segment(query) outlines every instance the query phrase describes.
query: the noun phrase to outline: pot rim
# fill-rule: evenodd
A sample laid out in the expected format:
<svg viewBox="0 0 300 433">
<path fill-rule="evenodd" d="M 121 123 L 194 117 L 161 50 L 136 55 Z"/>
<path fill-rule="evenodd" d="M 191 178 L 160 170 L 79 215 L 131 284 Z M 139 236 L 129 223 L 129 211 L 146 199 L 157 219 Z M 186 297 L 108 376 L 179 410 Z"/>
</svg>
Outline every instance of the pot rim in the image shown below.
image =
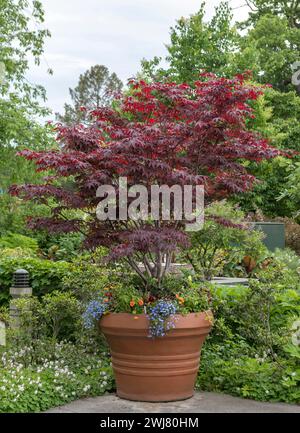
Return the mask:
<svg viewBox="0 0 300 433">
<path fill-rule="evenodd" d="M 110 328 L 129 329 L 149 329 L 149 317 L 144 313 L 135 315 L 131 313 L 107 313 L 97 322 L 102 330 Z M 197 329 L 202 328 L 209 329 L 213 326 L 214 322 L 214 318 L 210 309 L 206 311 L 199 312 L 193 313 L 188 313 L 187 315 L 177 314 L 173 316 L 176 321 L 176 325 L 174 329 Z"/>
<path fill-rule="evenodd" d="M 136 313 L 116 312 L 108 312 L 104 314 L 104 316 L 100 319 L 99 319 L 101 322 L 101 319 L 107 316 L 121 316 L 136 317 L 134 316 L 141 317 L 148 317 L 147 314 L 143 313 Z M 210 310 L 206 310 L 197 312 L 192 312 L 185 314 L 174 314 L 175 317 L 181 317 L 186 318 L 190 316 L 206 315 L 207 316 L 212 318 L 212 320 L 214 316 L 213 315 L 212 310 L 208 309 Z"/>
</svg>

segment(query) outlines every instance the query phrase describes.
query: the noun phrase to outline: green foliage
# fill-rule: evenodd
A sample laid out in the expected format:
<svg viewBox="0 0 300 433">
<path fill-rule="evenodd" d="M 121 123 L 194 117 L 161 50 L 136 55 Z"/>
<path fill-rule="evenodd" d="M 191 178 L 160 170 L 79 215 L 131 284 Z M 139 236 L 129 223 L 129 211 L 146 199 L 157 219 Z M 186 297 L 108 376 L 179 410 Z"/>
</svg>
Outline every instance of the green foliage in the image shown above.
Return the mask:
<svg viewBox="0 0 300 433">
<path fill-rule="evenodd" d="M 282 249 L 277 248 L 274 253 L 274 256 L 276 260 L 280 265 L 285 267 L 291 270 L 300 275 L 300 257 L 292 250 L 288 248 Z"/>
<path fill-rule="evenodd" d="M 20 234 L 14 233 L 8 233 L 4 236 L 0 237 L 0 248 L 19 248 L 31 250 L 31 251 L 36 253 L 38 249 L 38 244 L 36 240 L 32 238 Z"/>
<path fill-rule="evenodd" d="M 270 83 L 277 89 L 281 91 L 293 90 L 293 85 L 291 84 L 292 74 L 291 65 L 299 59 L 300 41 L 300 28 L 291 27 L 287 18 L 278 16 L 271 14 L 265 14 L 258 19 L 254 27 L 249 29 L 248 33 L 241 39 L 240 51 L 236 53 L 234 60 L 237 70 L 241 71 L 248 69 L 253 71 L 255 80 L 262 83 Z"/>
<path fill-rule="evenodd" d="M 300 162 L 295 163 L 289 167 L 289 172 L 287 178 L 287 182 L 283 191 L 280 198 L 285 200 L 288 199 L 294 202 L 295 204 L 295 211 L 296 209 L 295 215 L 299 217 L 300 211 L 300 194 L 299 190 L 300 172 Z"/>
<path fill-rule="evenodd" d="M 165 59 L 168 63 L 168 67 L 164 69 L 159 67 L 161 58 L 156 57 L 151 61 L 142 60 L 143 76 L 152 79 L 167 79 L 191 82 L 198 78 L 199 70 L 204 70 L 223 76 L 228 76 L 248 70 L 253 71 L 254 79 L 259 83 L 270 83 L 277 89 L 281 91 L 295 90 L 291 83 L 292 75 L 291 65 L 298 60 L 300 47 L 300 30 L 293 20 L 297 19 L 297 12 L 294 13 L 293 19 L 281 9 L 281 13 L 275 13 L 270 1 L 267 8 L 263 8 L 263 12 L 254 14 L 256 19 L 249 22 L 232 25 L 232 11 L 227 2 L 221 2 L 215 11 L 215 15 L 210 22 L 204 22 L 205 3 L 202 3 L 199 11 L 188 18 L 182 18 L 178 20 L 175 27 L 170 30 L 170 44 L 167 45 L 168 55 Z M 238 28 L 242 28 L 248 31 L 238 32 Z"/>
<path fill-rule="evenodd" d="M 0 303 L 8 302 L 9 296 L 9 288 L 11 287 L 13 279 L 13 273 L 18 269 L 24 269 L 28 271 L 30 276 L 30 282 L 34 295 L 39 296 L 49 293 L 55 290 L 61 290 L 63 277 L 70 275 L 75 266 L 66 262 L 56 262 L 35 258 L 4 258 L 0 260 Z"/>
<path fill-rule="evenodd" d="M 91 352 L 85 345 L 62 342 L 58 343 L 52 340 L 41 340 L 34 346 L 30 346 L 19 348 L 13 347 L 5 349 L 0 357 L 0 412 L 35 412 L 44 411 L 52 407 L 62 405 L 74 400 L 86 397 L 98 396 L 114 389 L 114 382 L 110 360 L 105 352 L 100 352 L 98 348 Z"/>
<path fill-rule="evenodd" d="M 289 362 L 284 361 L 280 364 L 267 359 L 260 359 L 243 355 L 238 344 L 231 342 L 231 348 L 227 345 L 214 345 L 213 350 L 209 350 L 205 347 L 202 352 L 200 371 L 197 382 L 197 386 L 202 390 L 225 393 L 237 396 L 256 400 L 267 401 L 280 401 L 290 403 L 299 403 L 300 399 L 299 384 L 300 376 L 300 372 L 296 365 Z M 229 360 L 224 359 L 226 350 L 227 355 L 231 355 Z"/>
<path fill-rule="evenodd" d="M 254 260 L 258 260 L 266 255 L 266 249 L 262 242 L 262 234 L 254 230 L 250 230 L 245 226 L 241 226 L 245 214 L 228 203 L 224 202 L 217 202 L 206 209 L 206 220 L 203 229 L 197 232 L 193 232 L 191 236 L 192 247 L 187 254 L 187 258 L 193 267 L 197 275 L 206 280 L 222 273 L 225 267 L 227 272 L 234 272 L 234 267 L 237 267 L 245 256 L 251 256 Z M 220 218 L 224 223 L 218 222 L 214 217 Z M 229 226 L 225 224 L 227 220 L 230 222 Z"/>
<path fill-rule="evenodd" d="M 23 158 L 16 157 L 16 152 L 23 146 L 31 147 L 34 142 L 36 148 L 40 147 L 44 149 L 52 144 L 52 138 L 40 140 L 36 137 L 32 136 L 28 138 L 28 143 L 24 140 L 25 134 L 21 131 L 19 141 L 17 137 L 13 147 L 7 146 L 3 147 L 0 145 L 0 233 L 2 235 L 10 231 L 27 234 L 25 227 L 26 219 L 31 216 L 38 215 L 45 215 L 47 211 L 44 206 L 38 205 L 34 202 L 26 202 L 15 197 L 9 195 L 9 188 L 12 184 L 16 184 L 24 182 L 35 183 L 41 180 L 41 174 L 36 173 L 32 163 L 24 161 Z M 0 142 L 4 143 L 0 129 Z M 14 122 L 18 121 L 14 118 Z"/>
<path fill-rule="evenodd" d="M 35 63 L 39 64 L 40 58 L 43 53 L 43 46 L 46 38 L 50 36 L 49 30 L 40 27 L 44 20 L 44 12 L 40 1 L 24 0 L 1 0 L 0 15 L 1 40 L 0 49 L 1 74 L 0 79 L 0 147 L 24 145 L 32 145 L 32 143 L 40 143 L 47 135 L 47 131 L 36 119 L 36 115 L 44 115 L 50 112 L 39 105 L 39 98 L 45 99 L 45 91 L 41 86 L 30 84 L 26 77 L 29 67 L 29 58 L 34 59 Z"/>
<path fill-rule="evenodd" d="M 114 272 L 114 270 L 108 267 L 104 267 L 103 264 L 86 262 L 87 257 L 80 260 L 75 261 L 72 265 L 72 272 L 65 274 L 62 279 L 62 286 L 64 290 L 70 290 L 81 302 L 86 302 L 95 297 L 98 292 L 102 293 L 108 290 L 117 278 Z M 92 256 L 88 256 L 90 260 Z"/>
<path fill-rule="evenodd" d="M 24 258 L 35 257 L 36 254 L 30 249 L 22 248 L 16 247 L 18 248 L 1 248 L 0 251 L 0 261 L 4 259 L 5 258 L 11 258 L 9 259 L 16 258 Z"/>
<path fill-rule="evenodd" d="M 300 150 L 300 127 L 299 123 L 300 113 L 300 97 L 295 90 L 284 93 L 273 89 L 269 89 L 264 93 L 264 98 L 266 106 L 265 110 L 270 110 L 271 115 L 268 118 L 264 128 L 273 143 L 278 147 L 284 149 L 292 149 L 298 151 Z"/>
<path fill-rule="evenodd" d="M 54 143 L 54 138 L 53 128 L 49 125 L 44 125 L 37 119 L 49 114 L 49 110 L 40 105 L 41 100 L 45 100 L 45 91 L 41 86 L 30 84 L 27 78 L 30 60 L 34 60 L 37 65 L 43 52 L 44 40 L 50 35 L 48 30 L 43 28 L 44 14 L 41 2 L 34 0 L 0 0 L 0 27 L 1 31 L 0 42 L 0 210 L 0 232 L 13 231 L 25 232 L 24 226 L 26 218 L 34 213 L 36 207 L 9 196 L 8 189 L 12 183 L 35 182 L 42 177 L 36 173 L 31 163 L 27 162 L 16 157 L 16 152 L 26 147 L 41 149 L 52 147 Z"/>
<path fill-rule="evenodd" d="M 209 301 L 211 286 L 208 284 L 199 283 L 199 281 L 190 275 L 186 278 L 182 278 L 181 287 L 177 287 L 176 296 L 178 304 L 178 311 L 183 315 L 194 312 L 201 312 L 209 310 L 210 306 Z M 208 320 L 211 320 L 210 316 L 206 316 Z"/>
<path fill-rule="evenodd" d="M 242 195 L 235 197 L 234 200 L 239 203 L 239 204 L 245 213 L 254 212 L 259 209 L 270 218 L 277 216 L 285 217 L 286 216 L 291 216 L 296 210 L 295 202 L 287 196 L 283 198 L 282 193 L 285 187 L 286 180 L 292 165 L 292 160 L 282 157 L 278 157 L 271 161 L 263 161 L 260 166 L 255 163 L 251 163 L 251 172 L 258 178 L 259 182 L 252 190 Z"/>
<path fill-rule="evenodd" d="M 259 181 L 251 191 L 245 194 L 237 196 L 235 200 L 245 212 L 252 212 L 259 209 L 270 218 L 278 216 L 283 217 L 291 217 L 299 208 L 296 197 L 298 188 L 297 167 L 299 157 L 296 153 L 292 158 L 279 157 L 268 161 L 264 161 L 260 164 L 254 163 L 247 163 L 247 167 Z M 300 116 L 300 98 L 295 91 L 284 93 L 278 91 L 274 89 L 267 89 L 264 94 L 254 105 L 256 119 L 253 120 L 251 125 L 266 137 L 275 147 L 299 151 L 300 135 L 300 128 L 298 120 Z"/>
<path fill-rule="evenodd" d="M 243 23 L 243 27 L 255 25 L 256 22 L 263 16 L 271 14 L 286 18 L 289 22 L 289 26 L 299 28 L 300 22 L 299 17 L 300 7 L 298 1 L 284 0 L 248 0 L 246 4 L 250 7 L 248 19 Z"/>
<path fill-rule="evenodd" d="M 299 385 L 300 381 L 300 371 L 299 366 L 300 350 L 292 338 L 295 331 L 294 323 L 298 323 L 300 315 L 300 289 L 298 272 L 293 266 L 289 269 L 280 257 L 275 257 L 269 265 L 256 273 L 256 279 L 251 279 L 249 287 L 216 287 L 212 289 L 213 309 L 215 320 L 214 328 L 203 349 L 197 386 L 208 391 L 215 391 L 258 400 L 281 401 L 292 403 L 299 403 L 300 399 Z"/>
<path fill-rule="evenodd" d="M 49 238 L 46 242 L 42 233 L 38 238 L 39 244 L 41 244 L 43 255 L 45 258 L 53 260 L 62 260 L 71 261 L 78 257 L 78 255 L 82 254 L 81 248 L 83 239 L 83 235 L 78 233 L 72 233 L 63 235 L 49 236 L 50 240 Z"/>
<path fill-rule="evenodd" d="M 143 313 L 143 307 L 138 305 L 138 300 L 142 299 L 141 292 L 129 282 L 130 283 L 124 284 L 117 284 L 112 287 L 112 292 L 113 296 L 112 303 L 112 308 L 114 312 L 125 312 L 134 314 L 138 314 Z M 130 305 L 131 300 L 135 302 L 135 304 L 132 308 Z"/>
<path fill-rule="evenodd" d="M 45 39 L 50 36 L 49 30 L 38 28 L 37 25 L 44 23 L 44 13 L 42 3 L 36 0 L 19 0 L 15 1 L 11 0 L 1 0 L 0 16 L 1 38 L 1 47 L 0 56 L 1 60 L 4 64 L 6 74 L 1 83 L 5 90 L 9 90 L 9 83 L 13 81 L 15 86 L 23 91 L 28 95 L 39 93 L 41 88 L 31 88 L 25 78 L 29 63 L 28 58 L 29 52 L 33 57 L 36 64 L 39 64 L 40 58 L 43 52 L 43 47 Z M 32 25 L 35 21 L 36 26 Z"/>
<path fill-rule="evenodd" d="M 53 291 L 53 292 L 45 295 L 40 299 L 33 297 L 17 299 L 13 301 L 13 305 L 17 308 L 20 314 L 20 325 L 21 331 L 15 331 L 18 335 L 19 339 L 29 334 L 31 340 L 33 339 L 49 337 L 55 340 L 72 340 L 80 328 L 82 332 L 81 319 L 82 308 L 79 302 L 72 293 L 66 292 Z"/>
<path fill-rule="evenodd" d="M 198 279 L 188 273 L 185 275 L 170 275 L 165 278 L 163 288 L 163 296 L 161 292 L 157 292 L 157 297 L 149 294 L 155 294 L 151 286 L 151 281 L 149 281 L 148 291 L 141 293 L 139 281 L 134 275 L 120 277 L 113 285 L 106 287 L 112 294 L 112 298 L 110 302 L 111 309 L 115 312 L 126 312 L 134 314 L 140 314 L 144 312 L 144 306 L 148 312 L 148 307 L 163 297 L 167 299 L 173 299 L 177 304 L 178 309 L 182 314 L 186 314 L 190 312 L 201 312 L 209 309 L 208 297 L 209 293 L 209 285 L 200 283 Z M 134 301 L 134 307 L 129 306 L 131 301 Z M 143 302 L 139 309 L 139 300 Z"/>
<path fill-rule="evenodd" d="M 206 22 L 204 17 L 205 13 L 205 3 L 203 2 L 198 12 L 188 18 L 180 18 L 177 22 L 174 28 L 170 29 L 170 44 L 167 45 L 168 55 L 166 59 L 170 67 L 166 70 L 159 68 L 160 59 L 156 57 L 152 61 L 142 60 L 143 73 L 146 77 L 164 80 L 167 76 L 171 81 L 175 80 L 179 82 L 192 82 L 198 79 L 200 69 L 210 72 L 217 72 L 221 75 L 227 75 L 232 55 L 237 46 L 238 40 L 238 35 L 236 29 L 231 25 L 232 13 L 226 2 L 221 2 L 219 6 L 215 8 L 215 14 L 210 22 Z"/>
</svg>

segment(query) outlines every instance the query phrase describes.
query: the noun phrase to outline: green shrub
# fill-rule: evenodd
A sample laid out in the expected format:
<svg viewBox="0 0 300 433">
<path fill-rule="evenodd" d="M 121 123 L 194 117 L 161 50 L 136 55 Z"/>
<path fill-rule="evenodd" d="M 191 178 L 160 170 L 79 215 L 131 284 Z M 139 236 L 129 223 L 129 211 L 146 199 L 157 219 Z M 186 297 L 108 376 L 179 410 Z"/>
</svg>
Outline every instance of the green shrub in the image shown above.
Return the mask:
<svg viewBox="0 0 300 433">
<path fill-rule="evenodd" d="M 292 250 L 288 248 L 282 249 L 276 248 L 276 249 L 273 255 L 277 262 L 291 270 L 294 271 L 300 275 L 300 257 Z"/>
<path fill-rule="evenodd" d="M 258 262 L 267 256 L 267 250 L 262 242 L 263 234 L 255 230 L 249 230 L 243 223 L 244 213 L 225 201 L 214 203 L 206 209 L 206 218 L 204 226 L 200 231 L 191 233 L 191 247 L 186 256 L 196 273 L 202 280 L 209 280 L 213 277 L 218 275 L 243 276 L 247 274 L 245 266 L 242 264 L 245 256 L 249 256 L 253 261 Z"/>
<path fill-rule="evenodd" d="M 14 306 L 19 309 L 19 318 L 20 330 L 14 330 L 14 336 L 20 340 L 25 338 L 30 344 L 34 339 L 50 337 L 55 340 L 75 340 L 75 333 L 83 332 L 82 321 L 82 307 L 78 300 L 69 292 L 61 292 L 55 291 L 43 296 L 40 300 L 36 297 L 22 298 L 12 301 Z"/>
<path fill-rule="evenodd" d="M 81 252 L 80 250 L 83 239 L 83 235 L 79 233 L 70 233 L 72 234 L 59 235 L 53 236 L 55 235 L 50 236 L 46 243 L 40 236 L 39 240 L 39 244 L 42 248 L 44 258 L 54 260 L 62 260 L 71 261 L 78 256 Z"/>
<path fill-rule="evenodd" d="M 204 346 L 201 358 L 201 365 L 196 386 L 209 391 L 223 392 L 243 397 L 259 400 L 281 401 L 293 403 L 300 403 L 300 347 L 295 342 L 296 325 L 300 320 L 300 287 L 298 273 L 294 266 L 288 268 L 279 257 L 275 259 L 257 271 L 254 279 L 250 280 L 249 287 L 225 287 L 217 286 L 212 289 L 213 310 L 215 318 L 215 323 L 213 329 Z"/>
<path fill-rule="evenodd" d="M 0 248 L 23 248 L 27 250 L 31 250 L 36 253 L 38 249 L 38 244 L 36 240 L 32 238 L 19 234 L 13 233 L 9 233 L 4 236 L 0 237 Z"/>
<path fill-rule="evenodd" d="M 267 357 L 254 356 L 252 357 L 246 356 L 243 350 L 236 345 L 235 350 L 231 351 L 231 357 L 228 356 L 230 349 L 226 341 L 226 345 L 206 347 L 204 347 L 201 358 L 201 365 L 197 382 L 197 388 L 204 390 L 216 392 L 221 392 L 237 396 L 264 401 L 279 401 L 293 403 L 300 403 L 300 371 L 295 362 L 288 361 L 284 359 L 278 359 L 276 362 Z M 227 359 L 224 354 L 225 350 L 227 353 Z"/>
<path fill-rule="evenodd" d="M 41 296 L 44 294 L 50 293 L 55 290 L 62 290 L 63 286 L 62 281 L 64 277 L 71 274 L 74 268 L 73 264 L 66 262 L 56 262 L 35 258 L 5 258 L 0 260 L 0 304 L 7 303 L 9 298 L 9 288 L 11 287 L 13 280 L 13 273 L 18 269 L 24 269 L 29 272 L 30 280 L 30 284 L 33 290 L 33 294 L 36 296 Z"/>
<path fill-rule="evenodd" d="M 72 292 L 76 297 L 82 301 L 86 301 L 94 297 L 97 292 L 104 290 L 106 286 L 110 286 L 113 279 L 110 271 L 105 270 L 99 266 L 95 265 L 87 264 L 83 262 L 79 262 L 72 266 L 72 272 L 68 273 L 63 276 L 62 282 L 62 286 L 64 290 L 68 290 Z"/>
<path fill-rule="evenodd" d="M 9 258 L 26 258 L 35 257 L 36 253 L 31 250 L 32 249 L 18 247 L 16 248 L 1 248 L 0 251 L 0 262 L 2 259 Z"/>
</svg>

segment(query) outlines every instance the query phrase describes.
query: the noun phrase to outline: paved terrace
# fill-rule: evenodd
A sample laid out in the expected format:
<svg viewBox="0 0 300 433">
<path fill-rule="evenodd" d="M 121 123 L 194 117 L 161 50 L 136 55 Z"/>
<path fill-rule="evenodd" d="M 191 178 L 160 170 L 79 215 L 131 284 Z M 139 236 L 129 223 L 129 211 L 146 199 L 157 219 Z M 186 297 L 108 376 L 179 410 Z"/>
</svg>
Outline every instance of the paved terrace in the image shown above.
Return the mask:
<svg viewBox="0 0 300 433">
<path fill-rule="evenodd" d="M 79 400 L 57 408 L 46 411 L 49 413 L 166 413 L 261 413 L 300 413 L 300 406 L 281 403 L 272 403 L 260 402 L 231 396 L 222 394 L 203 392 L 197 392 L 193 398 L 184 401 L 164 403 L 151 403 L 127 401 L 119 398 L 114 394 L 109 394 L 95 398 L 90 398 Z"/>
</svg>

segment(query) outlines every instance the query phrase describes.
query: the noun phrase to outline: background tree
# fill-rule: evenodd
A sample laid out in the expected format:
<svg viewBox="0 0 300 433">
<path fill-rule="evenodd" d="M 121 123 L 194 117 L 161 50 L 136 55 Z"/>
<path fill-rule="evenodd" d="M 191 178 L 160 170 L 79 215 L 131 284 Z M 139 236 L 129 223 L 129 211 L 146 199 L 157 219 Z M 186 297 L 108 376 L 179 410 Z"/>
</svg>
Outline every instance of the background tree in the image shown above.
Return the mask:
<svg viewBox="0 0 300 433">
<path fill-rule="evenodd" d="M 245 25 L 254 25 L 262 16 L 271 14 L 275 16 L 283 17 L 287 18 L 290 27 L 300 28 L 300 0 L 246 0 L 246 4 L 249 8 L 249 18 L 245 21 Z"/>
<path fill-rule="evenodd" d="M 54 137 L 52 129 L 50 125 L 43 126 L 40 120 L 50 111 L 41 105 L 46 96 L 43 87 L 29 83 L 26 77 L 29 67 L 29 62 L 32 58 L 38 65 L 43 52 L 44 40 L 51 35 L 48 30 L 42 28 L 44 20 L 44 13 L 41 2 L 28 0 L 0 0 L 0 62 L 1 66 L 0 77 L 0 211 L 0 234 L 9 230 L 23 231 L 25 215 L 34 210 L 32 205 L 25 204 L 7 194 L 8 187 L 14 182 L 33 181 L 41 180 L 41 175 L 36 174 L 31 163 L 20 162 L 15 158 L 16 151 L 26 148 L 45 149 L 53 145 Z"/>
<path fill-rule="evenodd" d="M 260 83 L 268 83 L 278 90 L 283 91 L 290 91 L 295 90 L 295 86 L 291 83 L 293 74 L 292 65 L 299 60 L 300 50 L 300 28 L 290 26 L 288 18 L 270 14 L 261 15 L 255 23 L 254 27 L 250 27 L 247 34 L 240 39 L 240 49 L 236 54 L 233 59 L 236 66 L 236 73 L 245 69 L 252 69 L 255 80 Z"/>
<path fill-rule="evenodd" d="M 8 90 L 27 96 L 27 101 L 33 102 L 37 95 L 41 96 L 45 96 L 45 91 L 41 86 L 30 84 L 26 79 L 26 74 L 28 70 L 30 58 L 33 58 L 36 64 L 39 64 L 43 49 L 45 39 L 50 36 L 50 32 L 46 29 L 41 28 L 44 22 L 44 13 L 41 2 L 37 0 L 0 0 L 0 27 L 1 31 L 0 60 L 3 66 L 2 72 L 5 71 L 5 77 L 0 82 L 0 88 L 1 94 L 7 95 Z M 50 74 L 53 71 L 49 70 Z"/>
<path fill-rule="evenodd" d="M 175 27 L 170 29 L 170 42 L 167 46 L 168 54 L 165 59 L 168 65 L 167 69 L 159 67 L 161 59 L 157 57 L 149 61 L 143 59 L 142 64 L 142 72 L 147 78 L 163 79 L 168 76 L 169 79 L 190 82 L 196 79 L 200 70 L 205 70 L 219 75 L 228 77 L 246 70 L 252 70 L 254 80 L 260 83 L 269 84 L 281 91 L 291 91 L 296 89 L 292 83 L 292 65 L 299 60 L 300 48 L 299 1 L 265 1 L 248 2 L 250 13 L 250 18 L 244 22 L 233 25 L 232 20 L 232 11 L 227 2 L 221 2 L 219 6 L 215 8 L 215 16 L 209 21 L 205 21 L 205 3 L 202 3 L 199 11 L 188 18 L 180 18 L 177 22 Z"/>
<path fill-rule="evenodd" d="M 209 22 L 205 21 L 205 2 L 203 2 L 198 12 L 188 18 L 183 17 L 176 21 L 176 25 L 170 29 L 170 43 L 166 45 L 168 52 L 166 60 L 169 65 L 168 69 L 159 68 L 161 58 L 156 57 L 152 60 L 148 61 L 145 59 L 142 60 L 143 73 L 150 78 L 161 79 L 168 78 L 180 82 L 192 82 L 198 79 L 199 75 L 199 71 L 203 70 L 217 74 L 230 76 L 232 71 L 230 67 L 233 53 L 237 49 L 239 37 L 236 28 L 232 24 L 232 12 L 227 3 L 222 1 L 215 9 L 215 15 Z"/>
<path fill-rule="evenodd" d="M 70 96 L 72 100 L 72 105 L 66 103 L 64 106 L 65 113 L 61 116 L 58 112 L 56 118 L 63 123 L 68 125 L 82 121 L 86 121 L 88 118 L 87 112 L 102 105 L 110 105 L 116 93 L 121 91 L 123 85 L 121 81 L 114 72 L 110 74 L 108 68 L 103 65 L 95 65 L 83 74 L 80 75 L 78 85 L 73 89 L 69 89 Z M 83 110 L 82 107 L 86 108 L 87 111 Z"/>
</svg>

